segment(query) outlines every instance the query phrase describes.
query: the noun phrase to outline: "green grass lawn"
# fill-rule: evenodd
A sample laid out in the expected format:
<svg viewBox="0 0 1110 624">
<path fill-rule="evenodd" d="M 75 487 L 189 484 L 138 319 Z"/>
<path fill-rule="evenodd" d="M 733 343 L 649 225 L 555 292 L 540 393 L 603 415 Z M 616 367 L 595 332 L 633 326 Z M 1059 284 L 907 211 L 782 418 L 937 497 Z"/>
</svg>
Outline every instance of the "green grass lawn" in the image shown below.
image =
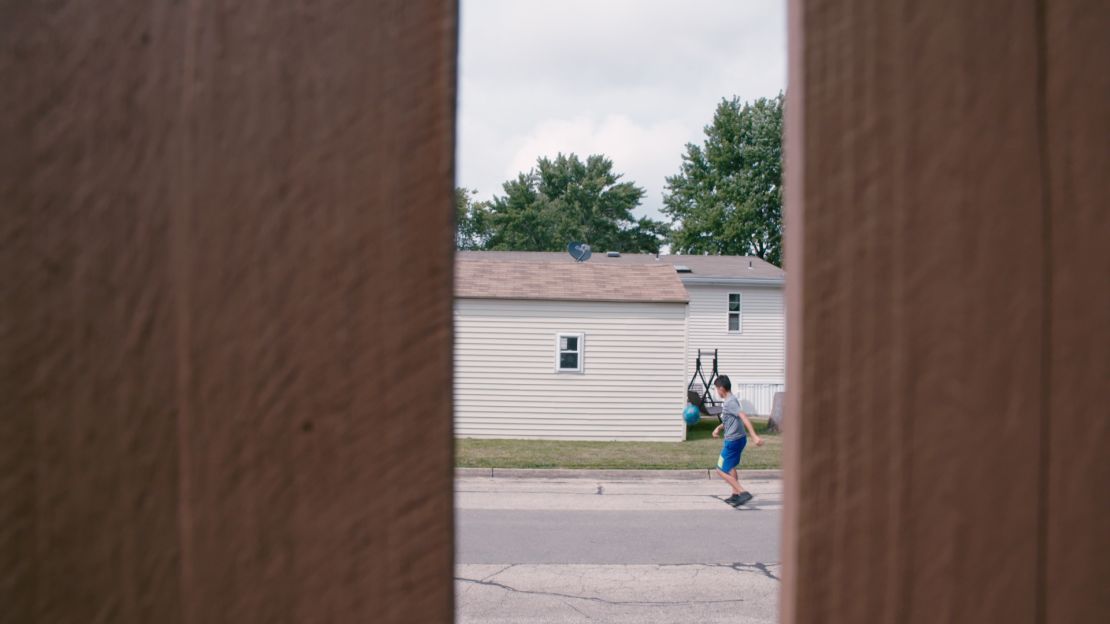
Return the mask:
<svg viewBox="0 0 1110 624">
<path fill-rule="evenodd" d="M 681 442 L 622 442 L 527 440 L 481 440 L 460 438 L 456 440 L 456 467 L 511 468 L 654 469 L 702 469 L 715 466 L 722 440 L 712 438 L 711 433 L 718 423 L 714 420 L 705 420 L 688 429 L 688 440 Z M 743 453 L 740 469 L 757 469 L 780 468 L 782 439 L 780 435 L 766 433 L 766 419 L 752 419 L 754 426 L 766 443 L 761 448 L 749 443 Z"/>
</svg>

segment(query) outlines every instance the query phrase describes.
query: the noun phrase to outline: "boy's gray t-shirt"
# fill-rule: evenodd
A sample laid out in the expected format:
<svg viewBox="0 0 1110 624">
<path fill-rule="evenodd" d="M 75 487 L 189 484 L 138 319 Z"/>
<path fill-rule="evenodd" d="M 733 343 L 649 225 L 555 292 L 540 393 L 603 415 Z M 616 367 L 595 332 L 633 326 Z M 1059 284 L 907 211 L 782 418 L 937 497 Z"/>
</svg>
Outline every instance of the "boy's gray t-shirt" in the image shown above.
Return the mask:
<svg viewBox="0 0 1110 624">
<path fill-rule="evenodd" d="M 730 395 L 725 401 L 722 406 L 721 418 L 724 425 L 724 440 L 738 440 L 746 434 L 742 421 L 739 417 L 740 407 L 738 400 L 734 395 Z"/>
</svg>

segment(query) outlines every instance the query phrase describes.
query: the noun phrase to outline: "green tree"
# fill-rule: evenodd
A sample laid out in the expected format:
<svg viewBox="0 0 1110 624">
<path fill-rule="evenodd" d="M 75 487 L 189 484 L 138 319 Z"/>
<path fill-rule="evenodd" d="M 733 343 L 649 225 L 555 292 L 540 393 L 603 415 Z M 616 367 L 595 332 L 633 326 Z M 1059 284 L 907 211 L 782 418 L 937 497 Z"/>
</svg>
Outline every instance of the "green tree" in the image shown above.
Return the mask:
<svg viewBox="0 0 1110 624">
<path fill-rule="evenodd" d="M 722 100 L 715 112 L 712 124 L 705 127 L 706 140 L 703 145 L 687 144 L 679 174 L 667 178 L 663 212 L 671 217 L 675 224 L 668 239 L 673 253 L 747 255 L 755 255 L 781 267 L 782 261 L 782 153 L 783 97 L 781 93 L 773 98 L 762 98 L 750 103 L 743 103 L 737 98 Z"/>
<path fill-rule="evenodd" d="M 486 202 L 475 202 L 473 198 L 477 191 L 464 188 L 455 188 L 456 214 L 456 248 L 460 250 L 477 250 L 484 249 L 491 233 L 491 226 L 490 213 Z"/>
<path fill-rule="evenodd" d="M 631 213 L 644 197 L 644 190 L 630 182 L 622 182 L 620 174 L 614 173 L 612 161 L 601 155 L 591 155 L 584 161 L 574 154 L 558 154 L 555 159 L 539 158 L 535 168 L 503 184 L 504 195 L 494 197 L 489 205 L 492 227 L 486 248 L 491 250 L 550 251 L 562 250 L 572 240 L 587 242 L 596 250 L 614 250 L 630 253 L 644 252 L 657 253 L 667 231 L 665 223 L 645 218 L 637 218 Z"/>
</svg>

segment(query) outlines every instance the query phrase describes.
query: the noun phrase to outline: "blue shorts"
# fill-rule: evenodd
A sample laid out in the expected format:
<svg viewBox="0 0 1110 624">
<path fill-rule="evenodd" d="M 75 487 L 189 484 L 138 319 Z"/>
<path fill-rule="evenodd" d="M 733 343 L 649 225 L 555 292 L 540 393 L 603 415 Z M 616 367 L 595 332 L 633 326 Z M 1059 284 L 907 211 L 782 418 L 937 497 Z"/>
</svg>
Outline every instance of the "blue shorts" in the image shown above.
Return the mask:
<svg viewBox="0 0 1110 624">
<path fill-rule="evenodd" d="M 725 473 L 729 473 L 734 468 L 738 466 L 740 462 L 742 452 L 746 445 L 747 439 L 745 435 L 736 440 L 725 440 L 717 463 L 717 469 Z"/>
</svg>

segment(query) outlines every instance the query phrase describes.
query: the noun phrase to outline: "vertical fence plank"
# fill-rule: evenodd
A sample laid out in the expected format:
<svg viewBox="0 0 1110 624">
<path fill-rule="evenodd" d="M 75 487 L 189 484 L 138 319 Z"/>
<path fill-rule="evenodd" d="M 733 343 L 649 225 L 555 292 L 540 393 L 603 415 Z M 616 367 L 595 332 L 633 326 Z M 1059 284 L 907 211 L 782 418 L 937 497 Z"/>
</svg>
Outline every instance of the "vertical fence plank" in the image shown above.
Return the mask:
<svg viewBox="0 0 1110 624">
<path fill-rule="evenodd" d="M 1045 113 L 1047 173 L 1051 183 L 1048 243 L 1051 253 L 1049 361 L 1051 373 L 1045 427 L 1048 465 L 1047 492 L 1037 493 L 1045 503 L 1044 622 L 1110 622 L 1110 594 L 1105 590 L 1110 574 L 1110 497 L 1105 496 L 1110 470 L 1107 454 L 1110 444 L 1110 235 L 1110 195 L 1107 180 L 1110 162 L 1106 141 L 1110 138 L 1110 75 L 1105 64 L 1110 57 L 1110 41 L 1105 34 L 1110 21 L 1108 3 L 1086 0 L 1045 1 Z"/>
<path fill-rule="evenodd" d="M 450 376 L 451 372 L 452 186 L 454 28 L 450 2 L 365 3 L 340 1 L 276 8 L 265 2 L 237 3 L 235 20 L 212 2 L 194 16 L 193 89 L 189 95 L 188 146 L 183 167 L 194 198 L 179 220 L 185 239 L 178 267 L 188 324 L 184 329 L 187 413 L 187 500 L 192 544 L 189 577 L 206 600 L 195 605 L 194 622 L 256 614 L 264 621 L 435 621 L 450 616 L 452 543 Z M 239 565 L 226 566 L 229 551 Z"/>
<path fill-rule="evenodd" d="M 791 122 L 787 196 L 790 252 L 792 389 L 789 476 L 786 575 L 784 614 L 789 622 L 1033 622 L 1036 602 L 1038 502 L 1032 491 L 1039 475 L 1043 298 L 1042 191 L 1038 151 L 1037 14 L 1033 3 L 812 2 L 792 6 Z"/>
<path fill-rule="evenodd" d="M 174 119 L 180 95 L 181 6 L 110 1 L 86 6 L 71 2 L 39 4 L 6 3 L 0 14 L 0 79 L 3 102 L 0 222 L 0 363 L 0 579 L 2 620 L 16 622 L 180 622 L 177 460 L 173 294 L 169 278 L 169 193 L 166 164 L 173 147 Z"/>
<path fill-rule="evenodd" d="M 193 3 L 61 2 L 3 8 L 2 92 L 0 257 L 5 272 L 0 323 L 0 468 L 0 580 L 5 616 L 21 622 L 448 622 L 453 618 L 451 375 L 452 209 L 456 8 L 450 0 L 367 3 L 337 0 L 281 6 L 201 0 Z"/>
</svg>

